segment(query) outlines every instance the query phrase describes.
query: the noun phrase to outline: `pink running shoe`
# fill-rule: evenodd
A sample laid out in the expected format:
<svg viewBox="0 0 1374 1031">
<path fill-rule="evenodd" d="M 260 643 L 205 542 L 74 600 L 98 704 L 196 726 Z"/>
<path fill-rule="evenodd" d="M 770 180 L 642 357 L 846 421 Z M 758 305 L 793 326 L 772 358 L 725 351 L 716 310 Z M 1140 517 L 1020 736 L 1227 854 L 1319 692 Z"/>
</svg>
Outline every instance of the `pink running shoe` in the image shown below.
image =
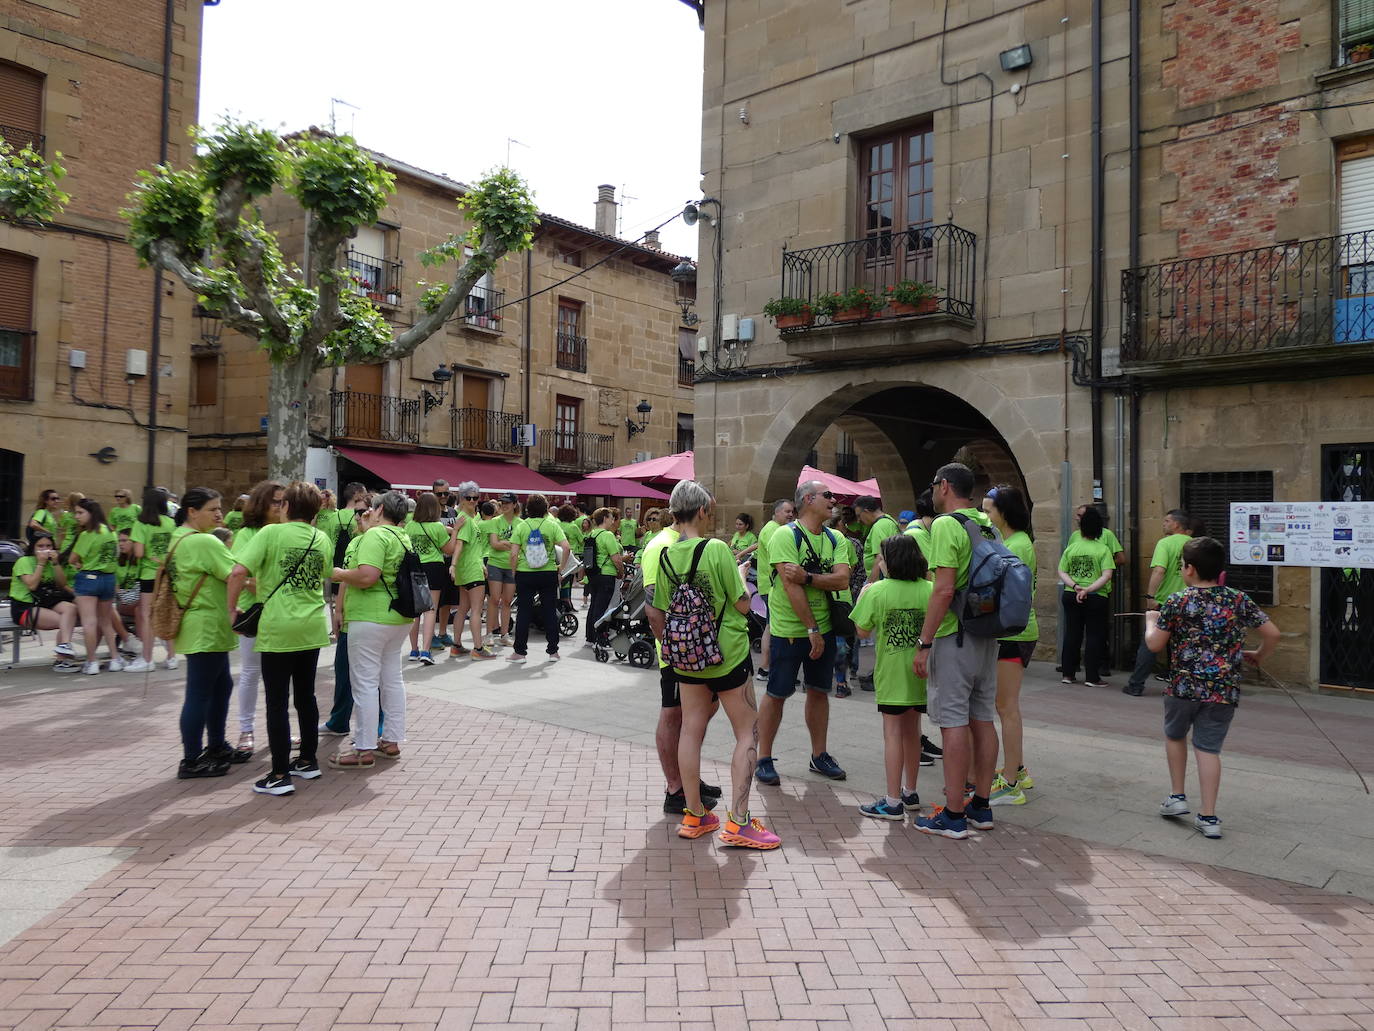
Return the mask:
<svg viewBox="0 0 1374 1031">
<path fill-rule="evenodd" d="M 678 836 L 685 838 L 694 839 L 710 833 L 718 829 L 720 825 L 719 817 L 709 812 L 704 813 L 701 817 L 689 812 L 684 813 L 683 820 L 678 830 Z"/>
<path fill-rule="evenodd" d="M 770 850 L 779 847 L 781 842 L 778 836 L 768 831 L 759 819 L 751 819 L 747 824 L 741 825 L 730 814 L 721 829 L 719 837 L 722 844 L 751 848 L 761 850 Z"/>
</svg>

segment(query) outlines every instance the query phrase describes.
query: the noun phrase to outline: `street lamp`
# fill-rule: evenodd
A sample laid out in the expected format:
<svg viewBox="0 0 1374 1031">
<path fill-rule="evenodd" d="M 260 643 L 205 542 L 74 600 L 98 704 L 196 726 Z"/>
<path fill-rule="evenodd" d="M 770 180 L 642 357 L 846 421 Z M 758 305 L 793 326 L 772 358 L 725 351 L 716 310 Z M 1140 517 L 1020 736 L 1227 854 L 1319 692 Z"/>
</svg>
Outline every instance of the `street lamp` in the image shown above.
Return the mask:
<svg viewBox="0 0 1374 1031">
<path fill-rule="evenodd" d="M 194 314 L 199 321 L 200 339 L 207 348 L 214 348 L 218 346 L 221 338 L 223 321 L 221 316 L 211 311 L 202 305 L 197 304 L 194 309 Z"/>
<path fill-rule="evenodd" d="M 434 408 L 441 406 L 445 400 L 447 384 L 453 379 L 453 372 L 447 367 L 446 363 L 442 363 L 432 372 L 432 378 L 438 386 L 437 394 L 426 389 L 421 393 L 426 416 Z"/>
<path fill-rule="evenodd" d="M 639 416 L 638 422 L 627 417 L 626 423 L 630 439 L 646 430 L 652 408 L 648 400 L 641 400 L 635 409 Z"/>
<path fill-rule="evenodd" d="M 685 259 L 671 270 L 670 276 L 675 285 L 677 302 L 681 310 L 681 323 L 686 326 L 696 326 L 699 322 L 699 316 L 691 310 L 696 300 L 696 286 L 697 270 L 695 264 Z"/>
</svg>

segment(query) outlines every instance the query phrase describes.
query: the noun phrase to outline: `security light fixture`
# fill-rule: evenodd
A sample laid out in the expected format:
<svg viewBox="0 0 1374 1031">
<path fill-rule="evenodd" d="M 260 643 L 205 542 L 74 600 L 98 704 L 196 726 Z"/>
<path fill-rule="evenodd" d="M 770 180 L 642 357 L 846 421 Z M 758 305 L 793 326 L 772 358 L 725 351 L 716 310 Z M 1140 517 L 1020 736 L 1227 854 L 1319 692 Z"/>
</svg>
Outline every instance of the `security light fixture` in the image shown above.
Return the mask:
<svg viewBox="0 0 1374 1031">
<path fill-rule="evenodd" d="M 445 401 L 447 384 L 453 379 L 453 372 L 447 367 L 446 363 L 442 363 L 432 372 L 432 378 L 438 386 L 437 394 L 426 389 L 422 393 L 423 408 L 426 415 L 434 408 L 441 406 Z"/>
<path fill-rule="evenodd" d="M 1018 46 L 1004 51 L 999 54 L 1000 65 L 1003 71 L 1010 72 L 1030 67 L 1033 59 L 1030 44 L 1022 44 Z"/>
<path fill-rule="evenodd" d="M 642 399 L 635 409 L 639 416 L 638 422 L 627 417 L 626 424 L 630 439 L 646 430 L 652 408 L 650 403 Z"/>
</svg>

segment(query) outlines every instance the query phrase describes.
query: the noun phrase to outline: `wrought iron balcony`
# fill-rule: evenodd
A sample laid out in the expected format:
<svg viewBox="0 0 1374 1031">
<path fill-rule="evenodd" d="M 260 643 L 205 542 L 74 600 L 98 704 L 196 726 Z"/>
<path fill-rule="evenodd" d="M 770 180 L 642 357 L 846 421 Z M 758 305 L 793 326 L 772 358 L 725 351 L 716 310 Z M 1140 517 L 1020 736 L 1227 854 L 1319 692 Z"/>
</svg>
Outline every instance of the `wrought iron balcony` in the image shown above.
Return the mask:
<svg viewBox="0 0 1374 1031">
<path fill-rule="evenodd" d="M 1374 363 L 1374 233 L 1359 233 L 1276 245 L 1232 253 L 1177 260 L 1123 271 L 1121 365 L 1125 371 L 1138 375 L 1164 378 L 1196 373 L 1200 367 L 1254 373 L 1301 366 L 1308 371 L 1330 361 L 1332 374 L 1347 372 L 1355 365 Z"/>
<path fill-rule="evenodd" d="M 507 455 L 518 455 L 523 449 L 512 442 L 512 432 L 522 421 L 521 414 L 476 408 L 462 408 L 451 411 L 451 445 L 455 450 Z"/>
<path fill-rule="evenodd" d="M 357 392 L 346 391 L 330 391 L 331 437 L 341 439 L 419 444 L 420 400 Z"/>
<path fill-rule="evenodd" d="M 357 281 L 356 290 L 375 302 L 395 307 L 401 304 L 402 264 L 352 250 L 346 252 L 346 266 Z"/>
<path fill-rule="evenodd" d="M 587 473 L 610 468 L 613 464 L 614 437 L 609 434 L 598 434 L 545 429 L 539 431 L 538 462 L 539 470 L 544 472 Z"/>
<path fill-rule="evenodd" d="M 556 364 L 559 369 L 586 373 L 587 369 L 587 338 L 558 332 L 557 337 L 557 353 Z"/>
<path fill-rule="evenodd" d="M 46 142 L 43 134 L 34 131 L 6 125 L 0 125 L 0 137 L 16 152 L 23 150 L 26 145 L 40 155 L 44 155 Z"/>
<path fill-rule="evenodd" d="M 679 355 L 678 362 L 677 383 L 681 386 L 693 386 L 695 379 L 695 370 L 696 364 L 693 359 L 685 358 Z"/>
<path fill-rule="evenodd" d="M 857 482 L 859 464 L 858 455 L 850 452 L 837 452 L 835 458 L 835 471 L 838 476 Z"/>
<path fill-rule="evenodd" d="M 904 282 L 927 283 L 934 289 L 935 297 L 920 307 L 888 306 L 869 317 L 853 320 L 819 314 L 807 324 L 781 329 L 789 354 L 813 359 L 894 356 L 963 349 L 973 342 L 976 290 L 976 234 L 950 223 L 917 227 L 782 253 L 781 297 L 800 299 L 812 305 L 823 296 L 861 286 L 881 299 L 889 288 Z"/>
<path fill-rule="evenodd" d="M 503 318 L 500 310 L 504 304 L 504 292 L 490 288 L 474 286 L 465 301 L 464 321 L 466 325 L 497 332 L 501 332 Z"/>
</svg>

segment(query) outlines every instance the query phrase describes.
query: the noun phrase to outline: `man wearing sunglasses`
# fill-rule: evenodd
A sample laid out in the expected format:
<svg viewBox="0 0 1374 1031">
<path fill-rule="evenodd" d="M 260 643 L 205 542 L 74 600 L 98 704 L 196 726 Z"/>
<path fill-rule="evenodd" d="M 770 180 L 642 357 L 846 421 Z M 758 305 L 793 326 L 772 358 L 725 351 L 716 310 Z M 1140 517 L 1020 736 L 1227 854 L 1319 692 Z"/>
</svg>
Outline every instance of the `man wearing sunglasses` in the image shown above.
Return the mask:
<svg viewBox="0 0 1374 1031">
<path fill-rule="evenodd" d="M 834 505 L 834 496 L 818 480 L 801 484 L 796 495 L 796 521 L 775 531 L 768 544 L 768 561 L 777 573 L 769 598 L 770 645 L 768 686 L 759 711 L 759 755 L 755 776 L 761 784 L 776 785 L 781 782 L 774 766 L 773 747 L 786 700 L 795 693 L 798 674 L 802 674 L 805 691 L 804 715 L 811 742 L 810 770 L 836 781 L 847 776 L 827 750 L 829 695 L 833 682 L 836 648 L 829 607 L 829 592 L 848 590 L 850 571 L 843 539 L 824 525 Z"/>
<path fill-rule="evenodd" d="M 458 512 L 454 497 L 446 480 L 437 478 L 433 483 L 431 489 L 439 503 L 440 511 L 440 521 L 446 526 L 452 526 L 457 520 Z"/>
</svg>

